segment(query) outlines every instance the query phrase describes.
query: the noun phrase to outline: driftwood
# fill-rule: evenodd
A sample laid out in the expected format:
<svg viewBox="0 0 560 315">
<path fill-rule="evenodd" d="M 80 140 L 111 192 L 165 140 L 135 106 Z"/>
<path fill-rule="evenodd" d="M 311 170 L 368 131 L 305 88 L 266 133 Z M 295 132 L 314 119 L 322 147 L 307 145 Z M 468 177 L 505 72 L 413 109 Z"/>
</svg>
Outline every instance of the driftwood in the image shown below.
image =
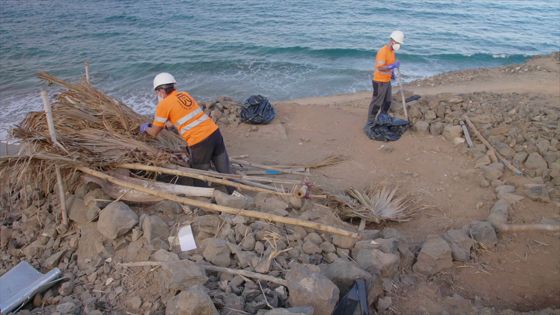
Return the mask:
<svg viewBox="0 0 560 315">
<path fill-rule="evenodd" d="M 465 115 L 464 118 L 469 127 L 470 127 L 475 135 L 484 143 L 490 152 L 490 154 L 497 158 L 509 169 L 517 175 L 521 175 L 523 174 L 520 170 L 516 168 L 506 159 L 499 154 L 494 148 L 482 135 L 477 129 L 476 127 L 469 118 L 469 117 Z"/>
<path fill-rule="evenodd" d="M 104 179 L 117 185 L 154 195 L 180 203 L 195 207 L 201 208 L 206 210 L 248 217 L 285 224 L 301 226 L 307 228 L 353 238 L 359 238 L 358 234 L 350 231 L 322 224 L 299 219 L 280 216 L 256 211 L 233 208 L 210 203 L 178 196 L 163 192 L 154 190 L 138 185 L 132 184 L 101 172 L 90 169 L 86 167 L 77 167 L 78 170 L 89 175 Z"/>
<path fill-rule="evenodd" d="M 197 265 L 209 271 L 222 272 L 233 274 L 256 279 L 270 282 L 278 284 L 283 286 L 287 286 L 287 281 L 283 279 L 263 274 L 248 271 L 244 270 L 234 269 L 202 264 L 203 265 Z M 151 261 L 139 261 L 141 262 L 120 263 L 117 265 L 125 267 L 151 267 L 160 266 L 166 263 L 165 262 Z"/>
</svg>

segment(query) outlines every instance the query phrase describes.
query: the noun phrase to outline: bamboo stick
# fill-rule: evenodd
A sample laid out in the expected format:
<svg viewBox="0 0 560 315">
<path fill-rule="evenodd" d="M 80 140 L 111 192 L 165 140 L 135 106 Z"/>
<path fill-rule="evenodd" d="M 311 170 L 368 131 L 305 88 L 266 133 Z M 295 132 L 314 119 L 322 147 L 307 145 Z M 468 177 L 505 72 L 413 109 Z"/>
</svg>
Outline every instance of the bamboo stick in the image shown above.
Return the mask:
<svg viewBox="0 0 560 315">
<path fill-rule="evenodd" d="M 85 73 L 85 78 L 87 83 L 90 84 L 89 67 L 89 63 L 87 62 L 84 63 Z"/>
<path fill-rule="evenodd" d="M 287 286 L 287 281 L 283 279 L 263 274 L 252 272 L 246 270 L 234 269 L 209 265 L 201 264 L 203 265 L 197 265 L 209 271 L 222 272 L 233 274 L 270 282 L 278 284 L 283 286 Z M 125 267 L 151 267 L 160 266 L 166 263 L 165 262 L 151 261 L 139 261 L 141 262 L 120 263 L 117 265 Z"/>
<path fill-rule="evenodd" d="M 560 232 L 560 225 L 542 224 L 499 224 L 495 227 L 501 232 L 513 232 L 536 231 L 543 231 Z"/>
<path fill-rule="evenodd" d="M 179 170 L 183 170 L 187 172 L 191 172 L 197 174 L 215 177 L 215 178 L 230 179 L 242 179 L 251 181 L 283 184 L 292 185 L 296 185 L 302 182 L 299 180 L 288 179 L 282 178 L 276 178 L 257 176 L 250 176 L 243 173 L 241 174 L 232 174 L 220 173 L 213 171 L 209 171 L 201 170 L 173 165 L 166 165 L 165 167 L 169 169 Z"/>
<path fill-rule="evenodd" d="M 199 187 L 183 185 L 176 185 L 167 183 L 152 181 L 148 181 L 137 178 L 126 176 L 112 172 L 111 175 L 119 179 L 123 180 L 139 185 L 152 189 L 164 191 L 173 194 L 182 194 L 188 196 L 203 197 L 207 197 L 212 198 L 214 194 L 215 188 Z"/>
<path fill-rule="evenodd" d="M 402 99 L 402 103 L 405 116 L 406 120 L 409 120 L 406 105 L 406 101 L 405 99 L 403 87 L 400 80 L 401 75 L 400 70 L 401 69 L 397 68 L 397 82 L 399 86 L 400 92 Z"/>
<path fill-rule="evenodd" d="M 48 100 L 48 95 L 46 91 L 42 89 L 41 94 L 43 103 L 46 116 L 49 133 L 53 144 L 57 145 L 63 149 L 68 153 L 64 147 L 57 141 L 56 132 L 52 115 L 52 112 L 50 104 Z M 67 226 L 68 222 L 65 195 L 63 183 L 59 165 L 55 165 L 55 170 L 57 182 L 57 192 L 61 209 L 61 220 L 63 226 Z"/>
<path fill-rule="evenodd" d="M 256 211 L 233 208 L 182 197 L 154 190 L 141 186 L 129 183 L 98 171 L 93 170 L 86 167 L 78 167 L 77 169 L 89 175 L 104 179 L 117 185 L 133 189 L 191 206 L 217 212 L 248 217 L 285 224 L 301 226 L 307 228 L 354 238 L 358 238 L 358 234 L 350 231 L 322 224 L 299 219 L 280 216 Z"/>
<path fill-rule="evenodd" d="M 240 160 L 231 159 L 232 162 L 237 164 L 249 166 L 262 169 L 280 172 L 285 174 L 300 175 L 304 176 L 308 175 L 305 168 L 298 167 L 294 168 L 281 168 L 274 166 L 270 166 L 251 162 Z"/>
<path fill-rule="evenodd" d="M 465 115 L 464 118 L 468 125 L 472 130 L 475 135 L 484 143 L 490 152 L 490 154 L 496 157 L 509 169 L 517 175 L 521 175 L 523 174 L 520 170 L 516 168 L 506 159 L 499 154 L 494 148 L 482 135 L 477 129 L 476 127 L 469 118 L 469 117 Z"/>
<path fill-rule="evenodd" d="M 199 174 L 195 172 L 191 172 L 190 169 L 184 168 L 182 170 L 165 168 L 153 166 L 144 165 L 135 163 L 125 163 L 116 166 L 121 168 L 161 173 L 178 176 L 182 176 L 201 180 L 214 183 L 233 187 L 237 189 L 242 190 L 258 192 L 264 192 L 277 195 L 284 196 L 291 196 L 291 194 L 284 192 L 280 192 L 276 190 L 265 189 L 263 188 L 250 186 L 245 184 L 239 183 L 225 179 L 217 178 L 210 176 Z"/>
</svg>

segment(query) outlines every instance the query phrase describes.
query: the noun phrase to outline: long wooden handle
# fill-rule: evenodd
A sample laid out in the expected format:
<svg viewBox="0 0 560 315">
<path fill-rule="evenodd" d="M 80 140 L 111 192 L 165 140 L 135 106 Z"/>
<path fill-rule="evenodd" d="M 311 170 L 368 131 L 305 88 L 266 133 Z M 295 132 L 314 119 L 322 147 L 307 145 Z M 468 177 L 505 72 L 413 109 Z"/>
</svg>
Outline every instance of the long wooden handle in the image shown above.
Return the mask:
<svg viewBox="0 0 560 315">
<path fill-rule="evenodd" d="M 77 169 L 82 172 L 89 175 L 104 179 L 117 185 L 136 190 L 157 196 L 183 204 L 211 211 L 243 216 L 250 217 L 266 221 L 270 221 L 285 224 L 300 226 L 324 232 L 340 235 L 357 239 L 359 238 L 358 234 L 350 231 L 318 223 L 292 218 L 275 215 L 256 211 L 233 208 L 187 198 L 178 196 L 171 194 L 153 190 L 139 185 L 132 184 L 101 172 L 85 167 L 78 167 Z"/>
<path fill-rule="evenodd" d="M 399 68 L 397 68 L 397 74 L 398 74 L 397 78 L 397 82 L 399 86 L 401 96 L 402 100 L 403 108 L 406 120 L 408 120 L 408 115 L 406 106 L 406 102 L 404 92 L 400 79 L 401 74 Z"/>
</svg>

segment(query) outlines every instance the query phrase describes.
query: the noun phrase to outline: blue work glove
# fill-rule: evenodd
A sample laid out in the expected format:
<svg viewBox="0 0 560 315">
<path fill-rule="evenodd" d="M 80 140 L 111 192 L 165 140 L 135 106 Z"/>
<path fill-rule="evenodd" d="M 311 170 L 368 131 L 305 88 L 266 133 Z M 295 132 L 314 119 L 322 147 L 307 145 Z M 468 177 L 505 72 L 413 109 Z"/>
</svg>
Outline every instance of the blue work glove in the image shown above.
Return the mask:
<svg viewBox="0 0 560 315">
<path fill-rule="evenodd" d="M 147 130 L 152 127 L 152 124 L 148 122 L 141 124 L 140 127 L 140 133 L 146 133 Z"/>
<path fill-rule="evenodd" d="M 388 71 L 389 70 L 392 70 L 400 67 L 400 61 L 396 61 L 396 62 L 387 66 Z"/>
</svg>

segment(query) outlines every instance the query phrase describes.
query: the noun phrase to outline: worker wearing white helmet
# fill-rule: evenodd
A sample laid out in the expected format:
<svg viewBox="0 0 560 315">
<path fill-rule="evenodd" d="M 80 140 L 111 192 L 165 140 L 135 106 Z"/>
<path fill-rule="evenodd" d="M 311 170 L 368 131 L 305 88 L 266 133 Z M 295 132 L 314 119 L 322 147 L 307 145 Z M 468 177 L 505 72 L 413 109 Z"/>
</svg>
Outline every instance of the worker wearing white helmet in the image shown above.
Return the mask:
<svg viewBox="0 0 560 315">
<path fill-rule="evenodd" d="M 379 111 L 382 113 L 387 113 L 391 105 L 392 92 L 391 89 L 391 81 L 394 77 L 393 70 L 400 67 L 400 62 L 396 60 L 395 52 L 399 50 L 404 41 L 404 36 L 403 32 L 396 30 L 391 33 L 388 43 L 379 50 L 376 55 L 373 78 L 373 95 L 369 106 L 368 115 L 368 121 L 374 121 Z"/>
<path fill-rule="evenodd" d="M 146 122 L 140 126 L 140 132 L 156 137 L 166 124 L 171 124 L 175 126 L 182 138 L 186 141 L 191 161 L 191 167 L 204 170 L 208 170 L 212 161 L 216 170 L 221 173 L 230 173 L 230 163 L 222 135 L 216 123 L 206 114 L 202 110 L 193 97 L 188 92 L 178 92 L 175 88 L 176 80 L 170 73 L 161 73 L 156 75 L 153 81 L 153 87 L 159 101 L 156 111 L 154 119 L 152 123 Z M 200 186 L 203 182 L 195 182 Z"/>
</svg>

